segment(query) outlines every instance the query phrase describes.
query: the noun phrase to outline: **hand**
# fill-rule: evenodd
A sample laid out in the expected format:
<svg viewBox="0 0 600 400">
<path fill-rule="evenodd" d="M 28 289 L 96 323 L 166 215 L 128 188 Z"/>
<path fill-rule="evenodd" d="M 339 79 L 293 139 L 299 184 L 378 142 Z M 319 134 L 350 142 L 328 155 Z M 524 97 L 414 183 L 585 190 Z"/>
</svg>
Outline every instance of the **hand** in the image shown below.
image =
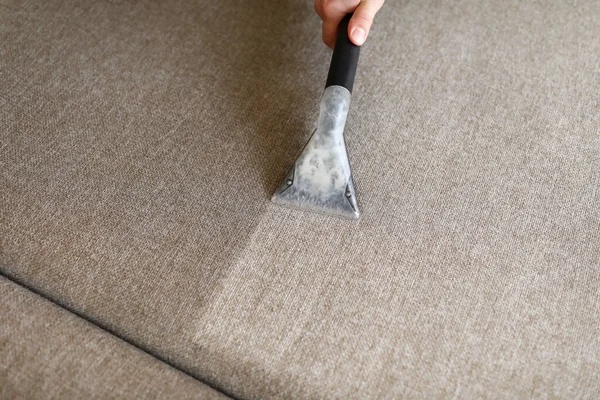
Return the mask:
<svg viewBox="0 0 600 400">
<path fill-rule="evenodd" d="M 333 49 L 335 44 L 338 25 L 345 15 L 349 13 L 354 12 L 352 19 L 350 21 L 348 34 L 350 39 L 355 45 L 360 46 L 364 43 L 369 33 L 374 17 L 383 5 L 385 0 L 315 0 L 315 10 L 322 20 L 322 32 L 323 42 L 328 46 Z"/>
</svg>

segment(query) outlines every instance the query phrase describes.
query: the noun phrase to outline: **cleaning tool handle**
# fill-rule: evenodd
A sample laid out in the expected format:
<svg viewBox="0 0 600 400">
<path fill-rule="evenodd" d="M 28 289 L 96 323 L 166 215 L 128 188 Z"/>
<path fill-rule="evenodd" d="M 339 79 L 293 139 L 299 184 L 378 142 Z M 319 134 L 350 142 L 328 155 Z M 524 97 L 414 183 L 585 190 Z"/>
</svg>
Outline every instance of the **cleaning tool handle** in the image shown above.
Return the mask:
<svg viewBox="0 0 600 400">
<path fill-rule="evenodd" d="M 360 51 L 360 47 L 353 44 L 350 40 L 348 34 L 348 27 L 352 14 L 347 14 L 340 23 L 338 27 L 338 33 L 327 80 L 326 88 L 332 86 L 336 85 L 345 87 L 348 91 L 352 92 Z"/>
</svg>

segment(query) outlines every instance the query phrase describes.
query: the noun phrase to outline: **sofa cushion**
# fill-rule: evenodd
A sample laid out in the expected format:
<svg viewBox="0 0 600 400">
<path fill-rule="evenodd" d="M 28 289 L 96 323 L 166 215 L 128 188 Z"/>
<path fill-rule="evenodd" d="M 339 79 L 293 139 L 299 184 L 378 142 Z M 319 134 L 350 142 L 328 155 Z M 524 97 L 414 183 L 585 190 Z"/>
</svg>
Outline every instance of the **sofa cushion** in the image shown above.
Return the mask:
<svg viewBox="0 0 600 400">
<path fill-rule="evenodd" d="M 353 222 L 276 207 L 268 199 L 313 130 L 331 52 L 320 41 L 320 25 L 309 1 L 200 1 L 40 2 L 7 1 L 2 13 L 0 125 L 0 264 L 2 272 L 203 381 L 241 398 L 485 397 L 595 397 L 600 391 L 600 327 L 597 322 L 600 309 L 600 144 L 598 59 L 600 2 L 595 1 L 387 1 L 362 52 L 346 134 L 363 219 Z"/>
<path fill-rule="evenodd" d="M 0 397 L 4 399 L 28 398 L 67 399 L 74 398 L 201 399 L 229 399 L 220 393 L 158 360 L 23 287 L 0 276 L 0 313 L 2 320 L 0 327 Z"/>
</svg>

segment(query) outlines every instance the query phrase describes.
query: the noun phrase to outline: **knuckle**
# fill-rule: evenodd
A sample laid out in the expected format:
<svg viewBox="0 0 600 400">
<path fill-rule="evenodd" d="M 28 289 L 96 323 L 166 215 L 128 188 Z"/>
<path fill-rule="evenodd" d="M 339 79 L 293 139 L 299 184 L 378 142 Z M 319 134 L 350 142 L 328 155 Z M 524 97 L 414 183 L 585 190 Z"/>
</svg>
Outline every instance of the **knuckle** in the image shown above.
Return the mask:
<svg viewBox="0 0 600 400">
<path fill-rule="evenodd" d="M 335 13 L 337 10 L 337 5 L 338 1 L 336 0 L 321 0 L 321 6 L 322 12 L 324 16 L 328 17 Z"/>
<path fill-rule="evenodd" d="M 321 15 L 321 0 L 316 0 L 314 3 L 314 8 L 315 12 L 319 15 Z"/>
<path fill-rule="evenodd" d="M 361 13 L 356 13 L 353 18 L 357 22 L 362 22 L 367 24 L 368 25 L 372 24 L 373 20 L 373 16 L 365 12 L 359 12 Z"/>
</svg>

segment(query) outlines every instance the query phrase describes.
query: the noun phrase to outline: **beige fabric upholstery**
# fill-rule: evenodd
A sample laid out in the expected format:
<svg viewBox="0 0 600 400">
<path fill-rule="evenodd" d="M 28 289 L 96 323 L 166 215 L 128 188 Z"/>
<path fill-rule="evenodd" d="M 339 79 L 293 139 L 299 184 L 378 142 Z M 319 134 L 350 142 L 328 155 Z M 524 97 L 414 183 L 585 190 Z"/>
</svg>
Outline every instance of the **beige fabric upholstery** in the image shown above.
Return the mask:
<svg viewBox="0 0 600 400">
<path fill-rule="evenodd" d="M 229 394 L 245 398 L 465 398 L 600 398 L 600 132 L 599 107 L 600 1 L 388 0 L 362 53 L 347 129 L 347 142 L 363 217 L 357 223 L 279 208 L 267 200 L 311 133 L 331 54 L 320 41 L 320 26 L 310 1 L 193 1 L 43 2 L 4 0 L 1 13 L 0 102 L 0 265 L 3 272 Z"/>
<path fill-rule="evenodd" d="M 0 381 L 0 399 L 78 399 L 101 398 L 148 399 L 227 399 L 227 397 L 106 332 L 5 278 L 0 277 Z"/>
</svg>

